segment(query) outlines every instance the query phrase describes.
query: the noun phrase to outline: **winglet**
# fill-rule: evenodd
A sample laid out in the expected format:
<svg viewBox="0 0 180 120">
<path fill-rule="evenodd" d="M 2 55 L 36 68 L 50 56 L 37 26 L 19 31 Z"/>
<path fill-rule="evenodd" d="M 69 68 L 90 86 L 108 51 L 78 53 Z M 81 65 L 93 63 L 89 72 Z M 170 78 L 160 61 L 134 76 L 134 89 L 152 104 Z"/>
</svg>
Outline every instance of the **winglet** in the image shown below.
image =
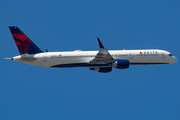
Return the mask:
<svg viewBox="0 0 180 120">
<path fill-rule="evenodd" d="M 100 48 L 105 48 L 99 38 L 97 37 Z"/>
<path fill-rule="evenodd" d="M 96 55 L 94 59 L 89 62 L 88 64 L 107 64 L 111 63 L 115 61 L 108 51 L 103 45 L 98 37 L 97 38 L 100 48 L 99 51 Z"/>
</svg>

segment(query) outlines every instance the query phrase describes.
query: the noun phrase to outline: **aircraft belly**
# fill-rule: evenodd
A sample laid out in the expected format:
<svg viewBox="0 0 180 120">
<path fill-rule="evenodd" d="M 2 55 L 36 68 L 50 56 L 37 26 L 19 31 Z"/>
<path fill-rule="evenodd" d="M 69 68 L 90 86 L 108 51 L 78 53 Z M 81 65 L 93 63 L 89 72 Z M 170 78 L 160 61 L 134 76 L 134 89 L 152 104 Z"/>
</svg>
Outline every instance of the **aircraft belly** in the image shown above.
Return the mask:
<svg viewBox="0 0 180 120">
<path fill-rule="evenodd" d="M 38 59 L 31 61 L 24 60 L 21 59 L 17 61 L 19 62 L 28 64 L 40 66 L 44 66 L 49 67 L 45 65 L 44 65 L 42 61 Z"/>
<path fill-rule="evenodd" d="M 47 66 L 50 66 L 48 67 L 57 65 L 70 64 L 74 64 L 78 63 L 76 64 L 81 63 L 87 63 L 91 60 L 93 59 L 91 58 L 80 58 L 82 59 L 78 58 L 61 58 L 54 60 L 49 60 L 51 61 L 47 62 Z"/>
</svg>

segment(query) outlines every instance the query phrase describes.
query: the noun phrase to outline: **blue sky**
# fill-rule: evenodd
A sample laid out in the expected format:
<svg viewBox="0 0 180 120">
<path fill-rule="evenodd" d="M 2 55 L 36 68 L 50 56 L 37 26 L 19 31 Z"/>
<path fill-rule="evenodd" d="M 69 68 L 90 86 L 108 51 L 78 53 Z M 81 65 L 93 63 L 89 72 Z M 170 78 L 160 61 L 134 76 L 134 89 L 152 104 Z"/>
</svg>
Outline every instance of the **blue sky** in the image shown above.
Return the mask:
<svg viewBox="0 0 180 120">
<path fill-rule="evenodd" d="M 126 1 L 114 0 L 89 0 L 85 1 L 81 0 L 76 1 L 70 0 L 64 0 L 38 1 L 33 0 L 29 1 L 19 0 L 2 0 L 0 6 L 0 23 L 1 27 L 0 33 L 1 45 L 0 49 L 1 53 L 0 66 L 1 64 L 0 85 L 0 120 L 38 120 L 40 119 L 47 120 L 51 119 L 56 120 L 62 119 L 67 120 L 86 120 L 99 119 L 108 120 L 112 119 L 117 120 L 121 119 L 124 120 L 157 120 L 161 119 L 166 120 L 180 120 L 180 98 L 179 94 L 180 90 L 180 76 L 179 71 L 180 63 L 164 65 L 155 65 L 133 66 L 125 70 L 113 69 L 112 73 L 104 74 L 89 70 L 89 68 L 74 68 L 60 69 L 40 67 L 24 64 L 9 60 L 3 58 L 15 56 L 19 54 L 9 30 L 7 26 L 17 26 L 37 45 L 43 50 L 47 49 L 50 51 L 73 51 L 78 49 L 85 50 L 98 50 L 99 46 L 96 38 L 99 37 L 104 45 L 108 50 L 125 49 L 160 49 L 167 50 L 180 59 L 179 49 L 180 41 L 180 2 L 177 0 L 167 1 L 169 0 L 153 0 L 149 1 L 139 0 L 130 0 Z"/>
</svg>

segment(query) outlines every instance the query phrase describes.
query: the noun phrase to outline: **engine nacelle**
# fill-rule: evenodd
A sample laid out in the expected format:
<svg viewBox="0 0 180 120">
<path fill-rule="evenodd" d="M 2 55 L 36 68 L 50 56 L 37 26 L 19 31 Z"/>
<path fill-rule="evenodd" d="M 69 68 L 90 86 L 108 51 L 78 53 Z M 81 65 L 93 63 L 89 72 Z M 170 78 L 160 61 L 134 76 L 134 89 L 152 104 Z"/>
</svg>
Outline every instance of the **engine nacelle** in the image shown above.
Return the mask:
<svg viewBox="0 0 180 120">
<path fill-rule="evenodd" d="M 112 71 L 112 67 L 99 67 L 95 68 L 90 68 L 90 70 L 92 70 L 104 73 L 111 72 Z"/>
<path fill-rule="evenodd" d="M 129 68 L 130 63 L 129 60 L 125 59 L 118 59 L 120 60 L 116 60 L 113 64 L 112 62 L 112 67 L 114 67 L 118 69 L 125 69 Z"/>
</svg>

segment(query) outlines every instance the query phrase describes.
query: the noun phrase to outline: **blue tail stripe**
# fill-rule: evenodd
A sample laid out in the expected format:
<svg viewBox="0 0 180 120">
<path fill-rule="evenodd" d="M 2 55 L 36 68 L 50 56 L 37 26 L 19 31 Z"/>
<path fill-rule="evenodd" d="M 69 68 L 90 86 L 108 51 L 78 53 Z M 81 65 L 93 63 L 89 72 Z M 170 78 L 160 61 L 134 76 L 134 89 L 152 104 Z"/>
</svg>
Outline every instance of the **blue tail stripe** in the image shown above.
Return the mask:
<svg viewBox="0 0 180 120">
<path fill-rule="evenodd" d="M 9 26 L 9 28 L 12 34 L 23 34 L 23 32 L 16 26 Z"/>
<path fill-rule="evenodd" d="M 41 50 L 31 41 L 31 42 L 28 52 L 30 54 L 34 54 L 44 52 Z"/>
</svg>

